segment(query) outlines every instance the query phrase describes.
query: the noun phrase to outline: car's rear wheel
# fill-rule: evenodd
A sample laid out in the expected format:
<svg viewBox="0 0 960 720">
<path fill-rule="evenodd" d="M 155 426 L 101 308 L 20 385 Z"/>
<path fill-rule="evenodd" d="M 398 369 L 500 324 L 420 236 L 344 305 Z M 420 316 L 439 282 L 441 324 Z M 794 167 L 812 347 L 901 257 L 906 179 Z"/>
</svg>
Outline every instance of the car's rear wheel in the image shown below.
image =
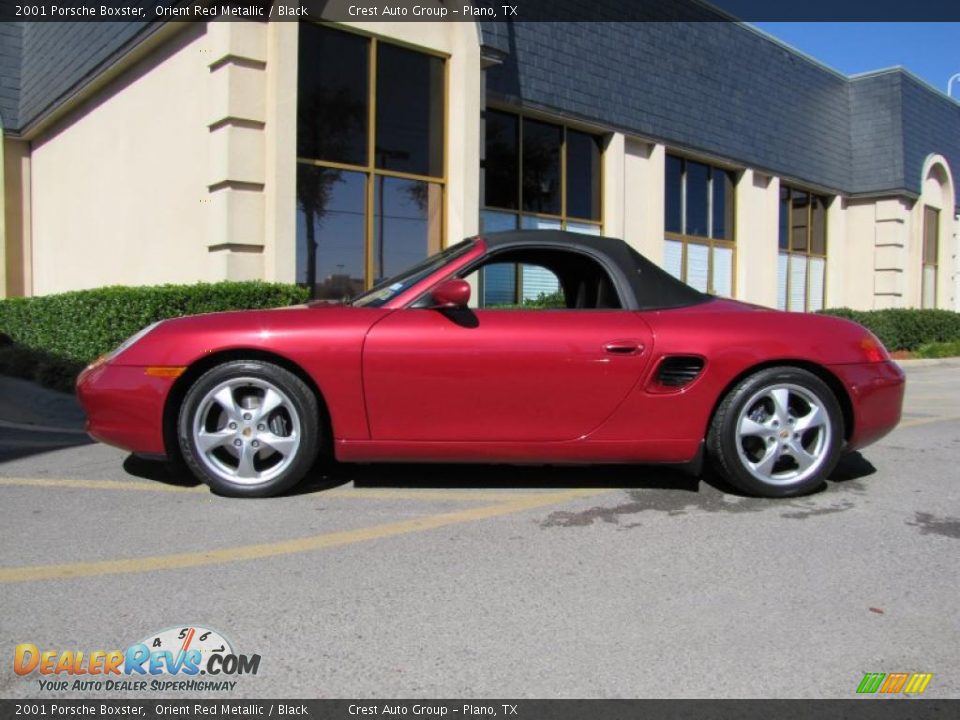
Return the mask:
<svg viewBox="0 0 960 720">
<path fill-rule="evenodd" d="M 216 366 L 197 379 L 187 393 L 181 406 L 178 422 L 178 439 L 184 461 L 194 474 L 219 494 L 241 497 L 263 497 L 281 493 L 300 481 L 315 461 L 319 449 L 320 415 L 316 397 L 300 378 L 279 366 L 267 362 L 248 360 L 229 362 Z"/>
<path fill-rule="evenodd" d="M 708 451 L 718 470 L 732 485 L 750 494 L 768 497 L 788 497 L 804 494 L 821 487 L 841 455 L 844 434 L 842 412 L 834 393 L 820 378 L 808 371 L 793 367 L 773 367 L 754 373 L 743 380 L 723 399 L 714 416 L 708 437 Z"/>
</svg>

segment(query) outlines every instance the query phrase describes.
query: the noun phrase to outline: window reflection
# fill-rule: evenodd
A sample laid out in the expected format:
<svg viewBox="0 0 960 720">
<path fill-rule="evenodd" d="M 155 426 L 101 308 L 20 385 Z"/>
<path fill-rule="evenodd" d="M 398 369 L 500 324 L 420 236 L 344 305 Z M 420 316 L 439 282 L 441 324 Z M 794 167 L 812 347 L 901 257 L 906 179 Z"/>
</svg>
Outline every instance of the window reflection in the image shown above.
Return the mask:
<svg viewBox="0 0 960 720">
<path fill-rule="evenodd" d="M 734 202 L 733 198 L 734 188 L 733 174 L 713 167 L 712 172 L 712 183 L 713 201 L 711 210 L 712 224 L 711 238 L 733 240 L 733 212 Z"/>
<path fill-rule="evenodd" d="M 297 151 L 298 157 L 361 165 L 367 163 L 368 40 L 359 36 L 307 23 L 300 24 Z"/>
<path fill-rule="evenodd" d="M 665 204 L 666 221 L 665 228 L 667 232 L 683 233 L 682 214 L 682 168 L 683 162 L 681 158 L 668 155 L 666 159 Z"/>
<path fill-rule="evenodd" d="M 707 166 L 697 162 L 687 161 L 686 166 L 686 226 L 683 234 L 708 237 L 708 193 L 709 171 Z"/>
<path fill-rule="evenodd" d="M 378 168 L 438 177 L 443 176 L 443 143 L 444 63 L 442 59 L 386 43 L 379 43 L 377 49 L 377 97 L 376 164 Z"/>
<path fill-rule="evenodd" d="M 791 249 L 795 251 L 806 251 L 808 248 L 808 217 L 809 197 L 806 193 L 798 191 L 792 191 L 791 216 Z"/>
<path fill-rule="evenodd" d="M 517 228 L 517 218 L 516 214 L 492 211 L 481 211 L 480 216 L 480 233 L 487 233 L 514 230 Z"/>
<path fill-rule="evenodd" d="M 781 186 L 780 193 L 779 235 L 779 248 L 785 250 L 789 248 L 789 221 L 790 193 L 789 189 Z"/>
<path fill-rule="evenodd" d="M 486 111 L 485 119 L 484 202 L 486 206 L 510 209 L 518 209 L 518 176 L 519 170 L 518 137 L 519 124 L 517 116 L 500 112 Z"/>
<path fill-rule="evenodd" d="M 374 276 L 375 282 L 400 272 L 431 254 L 440 251 L 442 224 L 441 204 L 443 192 L 438 184 L 377 175 L 375 179 L 374 200 Z"/>
<path fill-rule="evenodd" d="M 561 213 L 560 180 L 560 157 L 562 137 L 562 127 L 528 119 L 523 120 L 522 175 L 522 193 L 523 207 L 525 211 L 557 215 Z"/>
<path fill-rule="evenodd" d="M 308 285 L 314 298 L 339 300 L 359 294 L 364 287 L 365 187 L 366 176 L 362 173 L 350 172 L 299 164 L 297 182 L 297 282 Z"/>
<path fill-rule="evenodd" d="M 567 183 L 566 187 L 567 199 L 567 216 L 596 220 L 600 220 L 600 161 L 601 155 L 600 138 L 570 129 L 567 133 Z"/>
<path fill-rule="evenodd" d="M 814 196 L 812 200 L 810 253 L 821 255 L 826 255 L 826 214 L 824 201 L 820 197 Z"/>
</svg>

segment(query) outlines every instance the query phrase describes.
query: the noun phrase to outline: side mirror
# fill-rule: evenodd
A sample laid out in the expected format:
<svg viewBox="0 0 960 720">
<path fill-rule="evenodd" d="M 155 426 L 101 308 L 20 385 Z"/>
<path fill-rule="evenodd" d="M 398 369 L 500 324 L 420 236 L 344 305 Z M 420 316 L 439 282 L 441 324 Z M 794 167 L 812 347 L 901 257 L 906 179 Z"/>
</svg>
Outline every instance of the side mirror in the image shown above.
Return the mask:
<svg viewBox="0 0 960 720">
<path fill-rule="evenodd" d="M 432 290 L 431 295 L 432 303 L 431 307 L 436 308 L 462 308 L 467 306 L 470 299 L 471 291 L 469 283 L 462 279 L 451 279 L 445 281 Z"/>
</svg>

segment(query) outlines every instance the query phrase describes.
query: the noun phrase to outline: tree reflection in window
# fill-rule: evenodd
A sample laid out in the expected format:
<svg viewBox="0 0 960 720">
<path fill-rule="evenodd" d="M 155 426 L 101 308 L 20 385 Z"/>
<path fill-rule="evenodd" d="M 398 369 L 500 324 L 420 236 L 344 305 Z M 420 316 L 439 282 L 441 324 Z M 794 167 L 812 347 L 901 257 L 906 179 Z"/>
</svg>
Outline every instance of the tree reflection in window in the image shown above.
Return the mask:
<svg viewBox="0 0 960 720">
<path fill-rule="evenodd" d="M 359 294 L 364 289 L 365 174 L 300 164 L 298 168 L 297 239 L 297 281 L 312 289 L 312 296 L 319 299 L 341 300 Z"/>
</svg>

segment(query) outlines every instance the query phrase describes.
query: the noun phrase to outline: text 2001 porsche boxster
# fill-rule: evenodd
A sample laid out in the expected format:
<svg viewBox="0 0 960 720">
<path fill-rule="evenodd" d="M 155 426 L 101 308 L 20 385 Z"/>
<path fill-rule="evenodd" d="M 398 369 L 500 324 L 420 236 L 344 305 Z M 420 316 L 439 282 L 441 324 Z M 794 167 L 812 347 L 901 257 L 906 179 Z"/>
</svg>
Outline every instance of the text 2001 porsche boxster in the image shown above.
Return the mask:
<svg viewBox="0 0 960 720">
<path fill-rule="evenodd" d="M 229 312 L 171 319 L 148 327 L 84 371 L 77 382 L 92 437 L 139 454 L 182 458 L 197 477 L 222 494 L 265 497 L 293 486 L 309 471 L 321 451 L 342 461 L 550 463 L 692 463 L 704 454 L 731 483 L 752 494 L 781 498 L 807 492 L 822 484 L 842 453 L 876 441 L 899 423 L 905 379 L 878 339 L 860 325 L 833 317 L 781 312 L 702 294 L 672 277 L 619 240 L 548 231 L 498 233 L 464 240 L 345 304 L 318 303 L 279 310 Z M 545 292 L 536 304 L 524 299 L 522 278 Z"/>
</svg>

